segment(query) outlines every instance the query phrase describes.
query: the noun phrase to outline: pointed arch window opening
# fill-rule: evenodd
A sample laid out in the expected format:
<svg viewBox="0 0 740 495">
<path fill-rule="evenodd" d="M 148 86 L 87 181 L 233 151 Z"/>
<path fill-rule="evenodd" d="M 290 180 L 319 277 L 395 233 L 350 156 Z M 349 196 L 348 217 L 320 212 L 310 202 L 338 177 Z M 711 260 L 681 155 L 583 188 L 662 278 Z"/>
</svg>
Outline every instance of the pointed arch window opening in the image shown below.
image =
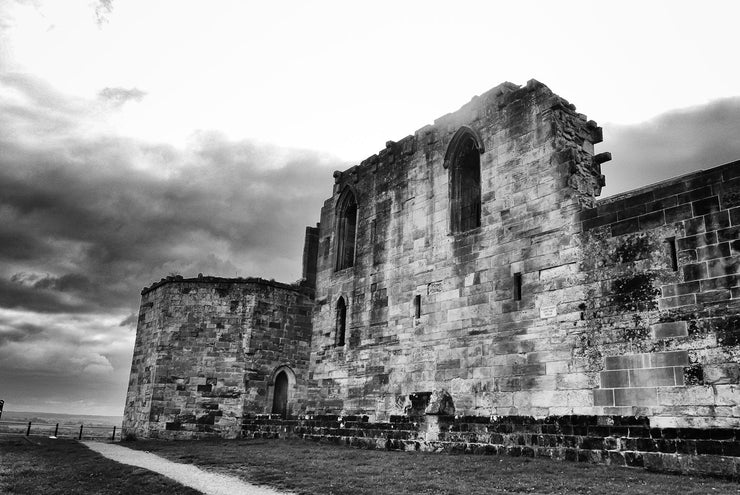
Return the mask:
<svg viewBox="0 0 740 495">
<path fill-rule="evenodd" d="M 337 271 L 354 266 L 356 246 L 357 222 L 358 212 L 357 203 L 354 195 L 348 188 L 341 198 L 338 204 L 337 216 L 336 267 Z"/>
<path fill-rule="evenodd" d="M 450 224 L 452 233 L 462 233 L 477 228 L 481 226 L 481 163 L 480 158 L 481 150 L 474 136 L 468 132 L 464 132 L 455 138 L 450 145 L 453 149 L 450 164 Z"/>
<path fill-rule="evenodd" d="M 336 324 L 335 345 L 338 347 L 342 347 L 345 345 L 347 310 L 345 300 L 341 296 L 337 302 L 336 313 Z"/>
</svg>

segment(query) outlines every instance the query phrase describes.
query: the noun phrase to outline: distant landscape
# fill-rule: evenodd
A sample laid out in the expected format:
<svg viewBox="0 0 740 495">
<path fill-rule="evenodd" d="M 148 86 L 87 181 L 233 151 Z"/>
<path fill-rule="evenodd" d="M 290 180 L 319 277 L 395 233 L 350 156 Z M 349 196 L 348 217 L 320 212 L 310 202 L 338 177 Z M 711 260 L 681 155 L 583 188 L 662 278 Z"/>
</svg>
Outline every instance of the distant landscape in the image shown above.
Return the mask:
<svg viewBox="0 0 740 495">
<path fill-rule="evenodd" d="M 27 433 L 31 435 L 56 436 L 60 438 L 79 438 L 82 425 L 82 439 L 106 439 L 112 437 L 114 426 L 116 430 L 116 439 L 120 438 L 121 432 L 122 416 L 78 415 L 70 414 L 18 411 L 3 411 L 0 420 L 0 434 L 23 434 Z M 27 425 L 31 423 L 30 429 Z"/>
<path fill-rule="evenodd" d="M 10 411 L 4 410 L 0 419 L 0 422 L 26 422 L 30 421 L 35 424 L 67 424 L 91 426 L 121 426 L 123 417 L 119 416 L 82 415 L 53 413 L 18 411 Z"/>
</svg>

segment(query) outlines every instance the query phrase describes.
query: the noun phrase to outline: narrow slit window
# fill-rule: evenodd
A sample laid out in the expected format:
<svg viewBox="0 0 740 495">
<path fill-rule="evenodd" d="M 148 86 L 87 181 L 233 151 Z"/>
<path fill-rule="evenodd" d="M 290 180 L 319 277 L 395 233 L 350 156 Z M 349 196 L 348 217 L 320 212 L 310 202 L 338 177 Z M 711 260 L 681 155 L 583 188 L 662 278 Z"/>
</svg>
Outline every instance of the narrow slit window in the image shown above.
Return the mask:
<svg viewBox="0 0 740 495">
<path fill-rule="evenodd" d="M 347 313 L 346 304 L 344 298 L 341 296 L 337 302 L 336 313 L 336 326 L 335 345 L 342 348 L 345 344 L 346 324 Z"/>
<path fill-rule="evenodd" d="M 671 237 L 666 239 L 666 243 L 668 244 L 668 248 L 670 260 L 671 268 L 674 271 L 678 271 L 678 263 L 677 252 L 676 237 Z"/>
<path fill-rule="evenodd" d="M 522 276 L 520 272 L 518 272 L 513 275 L 513 299 L 519 302 L 522 298 Z"/>
<path fill-rule="evenodd" d="M 421 317 L 421 295 L 416 295 L 414 298 L 414 315 L 417 320 Z"/>
</svg>

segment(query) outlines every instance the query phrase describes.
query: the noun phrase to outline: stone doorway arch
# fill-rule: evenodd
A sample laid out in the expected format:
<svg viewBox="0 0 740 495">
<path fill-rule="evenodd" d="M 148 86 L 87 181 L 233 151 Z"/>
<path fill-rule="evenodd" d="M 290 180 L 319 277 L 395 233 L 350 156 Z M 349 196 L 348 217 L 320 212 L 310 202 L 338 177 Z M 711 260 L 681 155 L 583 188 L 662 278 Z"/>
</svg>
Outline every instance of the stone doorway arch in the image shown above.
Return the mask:
<svg viewBox="0 0 740 495">
<path fill-rule="evenodd" d="M 286 372 L 281 370 L 275 378 L 272 411 L 273 414 L 277 414 L 284 418 L 287 416 L 288 394 L 288 380 Z"/>
<path fill-rule="evenodd" d="M 291 368 L 287 366 L 279 366 L 273 373 L 270 382 L 268 401 L 270 409 L 270 413 L 278 415 L 282 418 L 286 418 L 290 415 L 292 408 L 292 401 L 294 398 L 295 376 Z"/>
</svg>

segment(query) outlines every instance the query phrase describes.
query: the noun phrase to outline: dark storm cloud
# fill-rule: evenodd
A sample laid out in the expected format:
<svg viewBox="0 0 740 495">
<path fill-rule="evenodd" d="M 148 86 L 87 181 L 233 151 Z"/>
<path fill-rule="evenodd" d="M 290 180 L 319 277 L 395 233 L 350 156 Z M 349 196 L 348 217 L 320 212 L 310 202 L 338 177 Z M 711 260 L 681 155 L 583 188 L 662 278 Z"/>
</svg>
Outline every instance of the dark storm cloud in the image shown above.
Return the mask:
<svg viewBox="0 0 740 495">
<path fill-rule="evenodd" d="M 136 313 L 132 313 L 119 323 L 119 326 L 124 327 L 131 327 L 135 328 L 138 321 L 138 316 Z"/>
<path fill-rule="evenodd" d="M 63 292 L 79 292 L 83 293 L 90 290 L 92 286 L 91 282 L 86 276 L 79 274 L 68 274 L 58 277 L 46 276 L 33 283 L 33 287 L 39 289 L 48 289 Z"/>
<path fill-rule="evenodd" d="M 39 313 L 80 313 L 97 310 L 96 306 L 90 301 L 69 298 L 64 294 L 51 290 L 38 288 L 24 283 L 19 280 L 18 273 L 8 279 L 0 278 L 0 308 L 19 310 L 26 310 Z"/>
<path fill-rule="evenodd" d="M 99 98 L 108 102 L 115 106 L 121 106 L 129 101 L 141 101 L 147 93 L 137 88 L 106 87 L 97 94 Z"/>
<path fill-rule="evenodd" d="M 81 133 L 76 123 L 87 118 L 81 105 L 66 100 L 38 81 L 15 75 L 1 81 L 27 94 L 26 105 L 0 102 L 0 208 L 0 239 L 0 263 L 5 265 L 5 277 L 0 283 L 0 307 L 46 312 L 110 311 L 136 308 L 141 287 L 175 271 L 191 277 L 199 272 L 228 276 L 255 275 L 292 281 L 300 272 L 299 263 L 304 227 L 316 222 L 322 200 L 331 193 L 331 170 L 344 166 L 316 153 L 262 146 L 246 141 L 231 141 L 216 133 L 200 133 L 186 151 L 104 135 L 90 136 Z M 49 112 L 58 116 L 52 129 L 45 122 Z M 37 278 L 31 282 L 20 274 L 33 271 Z M 239 258 L 250 260 L 250 266 L 239 265 Z M 256 265 L 265 271 L 249 272 Z"/>
<path fill-rule="evenodd" d="M 612 152 L 613 160 L 602 167 L 608 182 L 603 194 L 612 194 L 635 188 L 696 170 L 709 168 L 740 159 L 740 96 L 713 101 L 709 104 L 670 112 L 643 123 L 628 126 L 604 125 L 605 140 L 600 149 Z"/>
<path fill-rule="evenodd" d="M 42 326 L 26 323 L 11 325 L 7 322 L 0 319 L 0 346 L 1 346 L 9 342 L 20 342 L 32 340 L 43 334 L 46 329 Z"/>
<path fill-rule="evenodd" d="M 101 111 L 115 111 L 116 105 L 145 96 L 139 89 L 105 88 L 95 102 L 61 95 L 43 82 L 24 74 L 0 73 L 0 90 L 14 97 L 0 100 L 0 384 L 6 399 L 47 408 L 79 399 L 84 406 L 99 404 L 118 409 L 130 365 L 132 329 L 137 323 L 140 288 L 171 274 L 237 276 L 260 276 L 289 282 L 299 278 L 304 229 L 317 221 L 322 201 L 331 194 L 331 171 L 346 165 L 318 153 L 259 145 L 246 140 L 230 140 L 217 133 L 201 132 L 184 148 L 108 135 L 97 128 L 101 99 L 106 101 Z"/>
<path fill-rule="evenodd" d="M 14 261 L 33 261 L 51 253 L 51 249 L 43 243 L 39 242 L 36 236 L 27 232 L 19 230 L 10 225 L 4 225 L 0 222 L 0 259 Z M 0 212 L 0 220 L 3 215 Z"/>
</svg>

